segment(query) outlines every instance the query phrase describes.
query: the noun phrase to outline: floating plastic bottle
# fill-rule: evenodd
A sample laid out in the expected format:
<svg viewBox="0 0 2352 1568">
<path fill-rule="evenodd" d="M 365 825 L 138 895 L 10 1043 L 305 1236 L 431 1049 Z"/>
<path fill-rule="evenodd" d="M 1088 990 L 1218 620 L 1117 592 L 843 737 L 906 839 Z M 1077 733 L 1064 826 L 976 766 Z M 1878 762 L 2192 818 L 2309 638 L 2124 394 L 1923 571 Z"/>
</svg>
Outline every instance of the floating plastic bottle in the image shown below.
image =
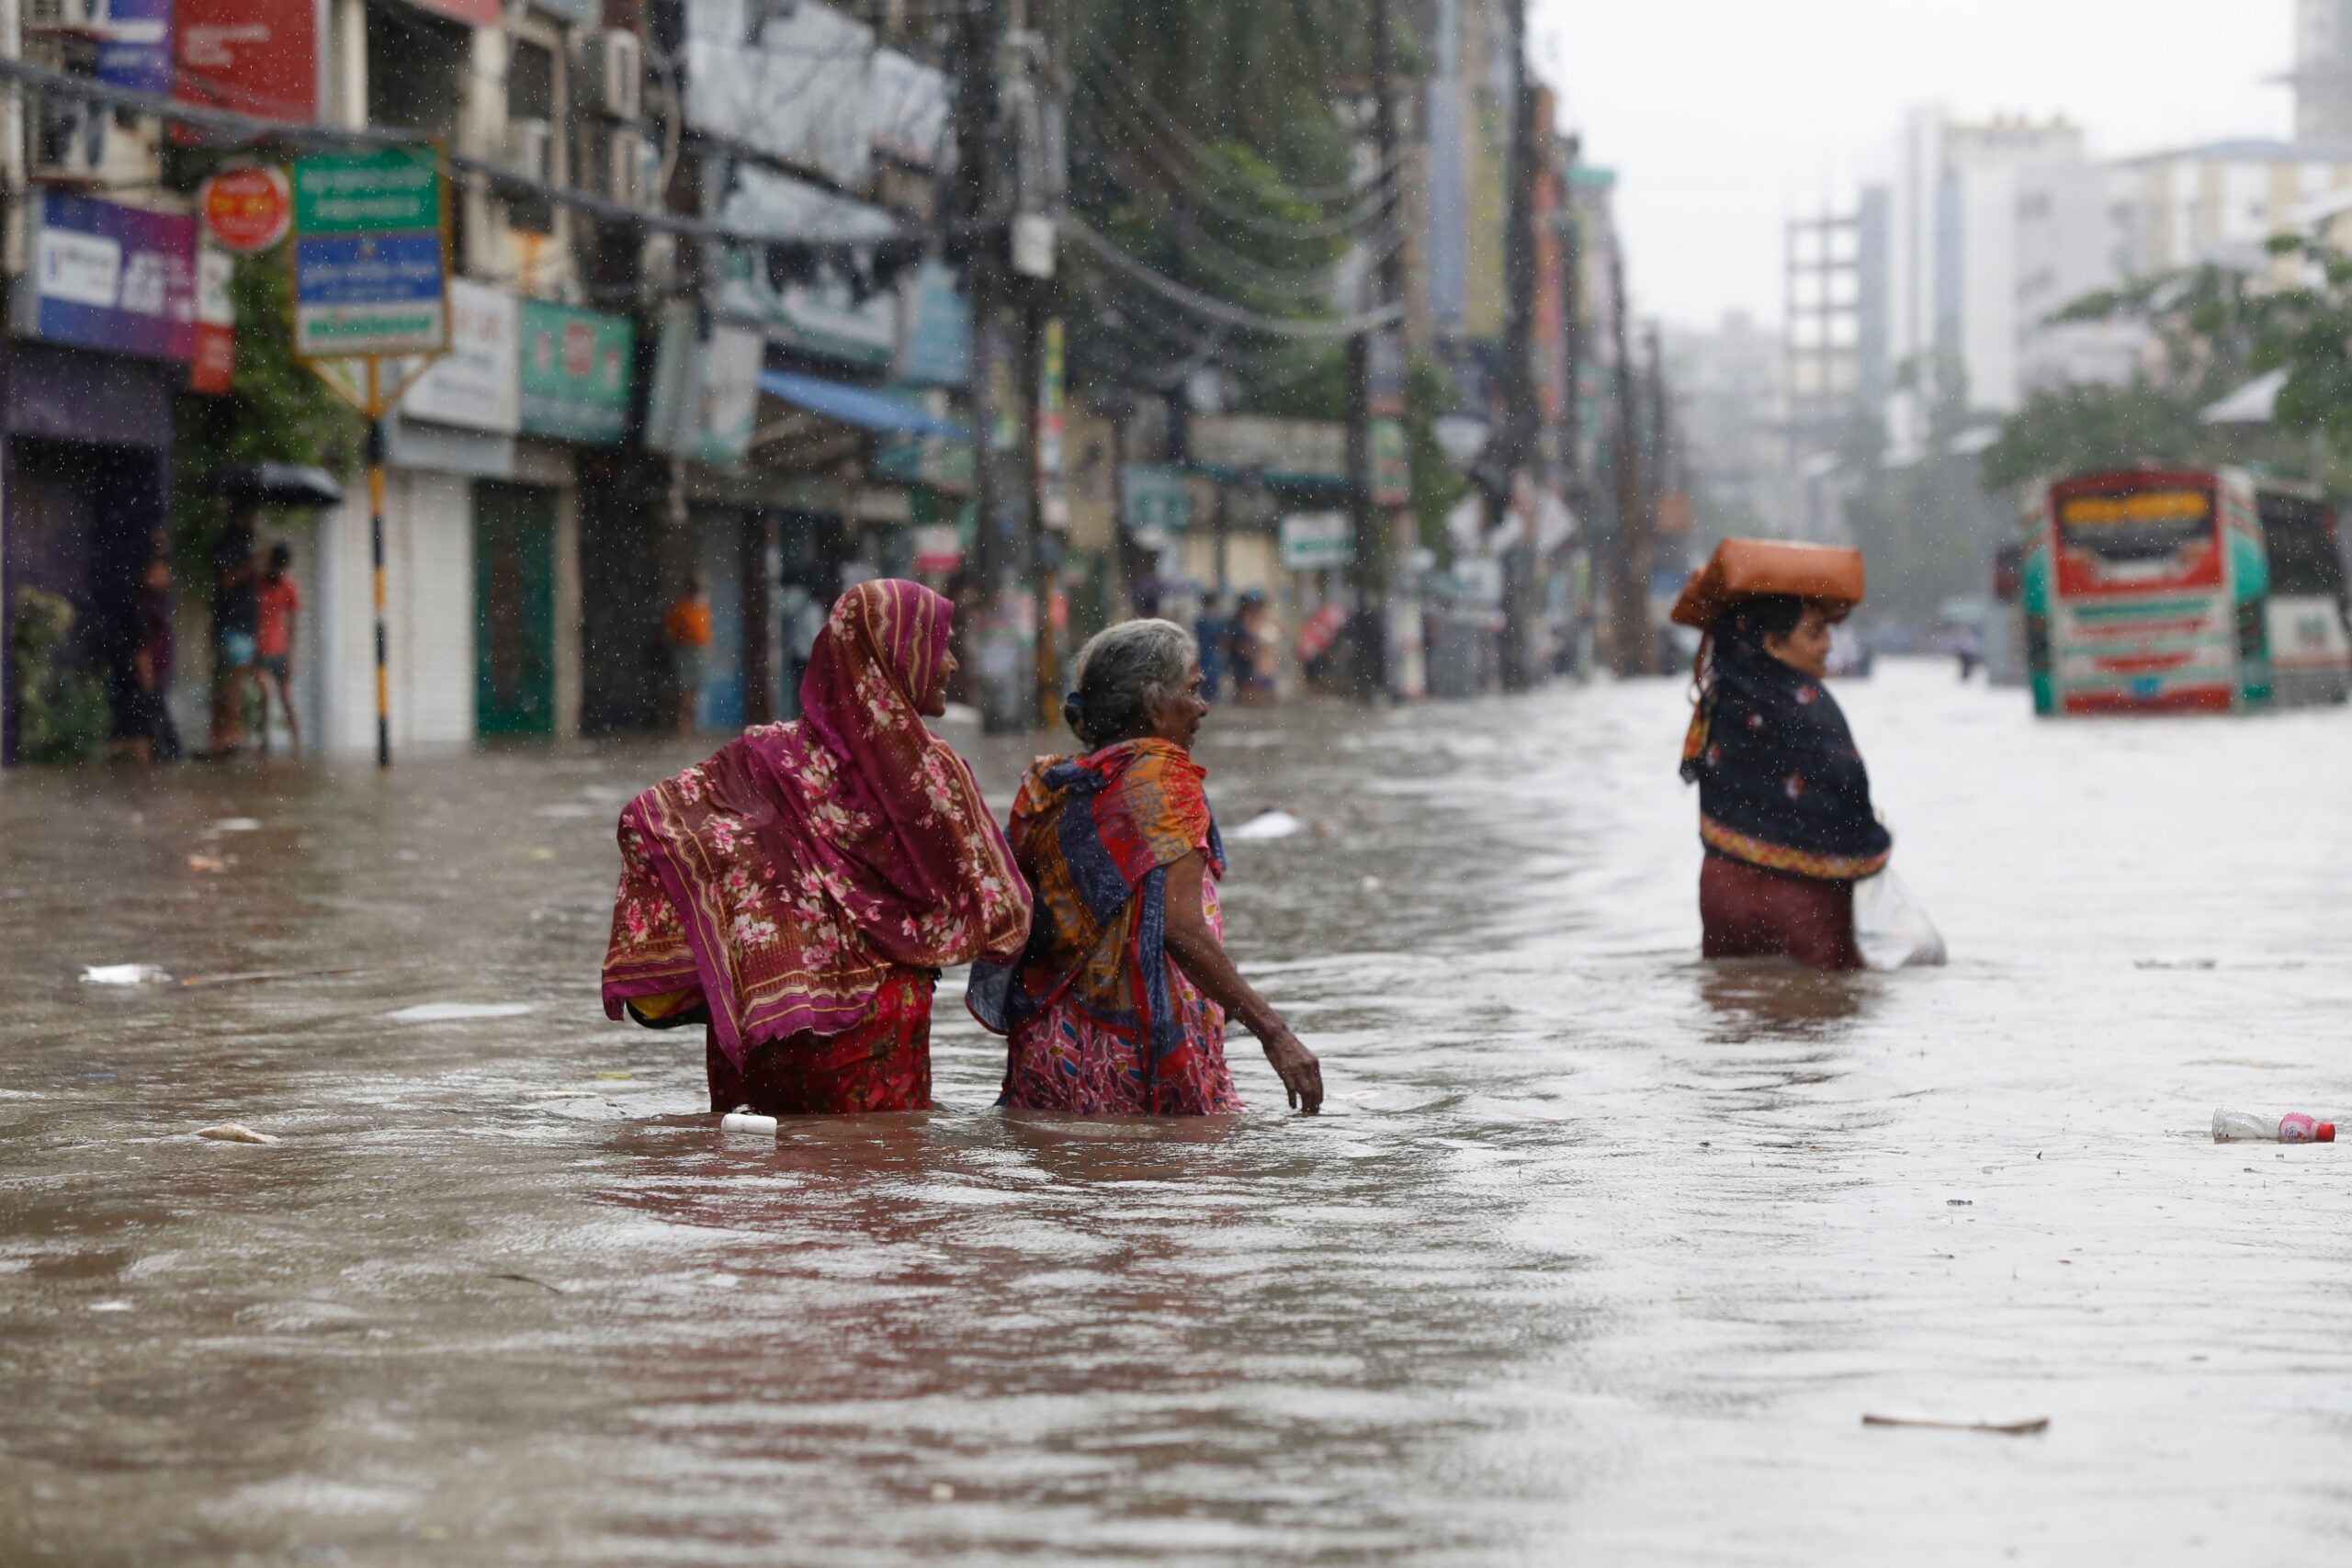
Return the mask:
<svg viewBox="0 0 2352 1568">
<path fill-rule="evenodd" d="M 2215 1142 L 2273 1142 L 2288 1144 L 2329 1143 L 2335 1139 L 2335 1125 L 2303 1113 L 2292 1113 L 2276 1118 L 2255 1112 L 2217 1109 L 2212 1118 L 2212 1135 Z"/>
<path fill-rule="evenodd" d="M 777 1118 L 741 1111 L 726 1113 L 721 1120 L 720 1130 L 725 1134 L 744 1134 L 774 1137 L 778 1132 L 779 1122 Z"/>
</svg>

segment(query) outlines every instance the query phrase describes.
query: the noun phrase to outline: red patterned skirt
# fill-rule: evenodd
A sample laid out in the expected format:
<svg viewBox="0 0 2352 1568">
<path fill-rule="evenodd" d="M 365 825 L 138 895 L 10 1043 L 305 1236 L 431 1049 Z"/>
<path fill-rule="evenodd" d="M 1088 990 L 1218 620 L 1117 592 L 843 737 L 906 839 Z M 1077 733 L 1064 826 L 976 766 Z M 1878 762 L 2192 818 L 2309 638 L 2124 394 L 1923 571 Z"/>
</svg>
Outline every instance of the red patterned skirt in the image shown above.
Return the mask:
<svg viewBox="0 0 2352 1568">
<path fill-rule="evenodd" d="M 826 1038 L 805 1034 L 753 1047 L 743 1069 L 738 1069 L 712 1039 L 706 1043 L 712 1110 L 721 1113 L 747 1106 L 756 1113 L 775 1116 L 864 1113 L 932 1109 L 929 1037 L 934 977 L 927 971 L 900 969 L 882 987 L 866 1016 L 848 1032 Z"/>
<path fill-rule="evenodd" d="M 999 1103 L 1005 1108 L 1062 1111 L 1078 1114 L 1183 1115 L 1232 1114 L 1244 1110 L 1224 1055 L 1225 1019 L 1222 1009 L 1201 996 L 1171 964 L 1177 1013 L 1186 1041 L 1161 1059 L 1156 1101 L 1147 1084 L 1142 1047 L 1108 1029 L 1067 997 L 1046 1012 L 1017 1026 L 1011 1040 L 1005 1089 Z"/>
<path fill-rule="evenodd" d="M 1704 954 L 1707 960 L 1785 955 L 1813 968 L 1830 971 L 1860 970 L 1864 966 L 1854 939 L 1852 884 L 1769 871 L 1710 852 L 1704 856 L 1700 888 Z"/>
</svg>

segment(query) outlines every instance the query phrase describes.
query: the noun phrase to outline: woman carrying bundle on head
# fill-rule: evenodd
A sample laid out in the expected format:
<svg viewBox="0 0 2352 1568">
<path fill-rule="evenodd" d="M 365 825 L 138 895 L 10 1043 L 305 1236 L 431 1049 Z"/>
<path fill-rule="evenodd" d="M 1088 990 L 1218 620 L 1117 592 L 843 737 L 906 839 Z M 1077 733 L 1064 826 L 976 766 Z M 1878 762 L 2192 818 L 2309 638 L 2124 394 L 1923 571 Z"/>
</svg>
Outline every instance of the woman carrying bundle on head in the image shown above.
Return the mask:
<svg viewBox="0 0 2352 1568">
<path fill-rule="evenodd" d="M 606 1012 L 657 1027 L 704 1023 L 713 1111 L 747 1109 L 768 1115 L 929 1110 L 933 984 L 940 968 L 1020 953 L 1028 932 L 1029 895 L 966 761 L 922 723 L 944 712 L 952 605 L 912 581 L 863 582 L 840 598 L 818 637 L 801 686 L 802 719 L 759 728 L 631 802 L 619 821 L 624 864 L 603 981 Z"/>
<path fill-rule="evenodd" d="M 1166 620 L 1135 620 L 1106 629 L 1083 649 L 1065 716 L 1085 749 L 1080 756 L 1040 760 L 1025 775 L 1012 818 L 1013 853 L 1035 895 L 1035 916 L 1027 949 L 1016 965 L 975 965 L 968 1003 L 983 1025 L 1010 1038 L 1002 1106 L 1090 1114 L 1205 1115 L 1242 1110 L 1224 1053 L 1226 1017 L 1238 1016 L 1259 1039 L 1293 1106 L 1313 1114 L 1324 1098 L 1318 1062 L 1233 964 L 1224 949 L 1217 885 L 1225 871 L 1224 851 L 1190 750 L 1210 704 L 1204 698 L 1199 649 L 1192 634 Z"/>
<path fill-rule="evenodd" d="M 1705 631 L 1696 665 L 1697 692 L 1681 766 L 1683 778 L 1699 785 L 1703 863 L 1699 896 L 1708 959 L 1784 955 L 1823 971 L 1862 968 L 1854 926 L 1854 884 L 1886 868 L 1892 840 L 1872 808 L 1868 773 L 1838 704 L 1824 684 L 1832 626 L 1861 600 L 1864 585 L 1861 558 L 1853 550 L 1778 542 L 1728 540 L 1685 588 L 1672 619 Z"/>
</svg>

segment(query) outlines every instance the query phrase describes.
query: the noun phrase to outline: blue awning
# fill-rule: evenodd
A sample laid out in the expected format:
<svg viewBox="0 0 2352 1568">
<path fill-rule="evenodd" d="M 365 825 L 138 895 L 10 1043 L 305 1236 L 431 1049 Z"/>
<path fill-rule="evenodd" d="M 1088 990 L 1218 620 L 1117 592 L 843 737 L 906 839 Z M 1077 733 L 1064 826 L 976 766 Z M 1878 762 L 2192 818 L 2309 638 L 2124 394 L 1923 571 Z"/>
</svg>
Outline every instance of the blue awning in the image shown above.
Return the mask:
<svg viewBox="0 0 2352 1568">
<path fill-rule="evenodd" d="M 966 432 L 957 424 L 933 417 L 919 405 L 878 389 L 799 374 L 769 370 L 762 375 L 760 384 L 763 391 L 795 406 L 844 424 L 879 433 L 963 439 Z"/>
</svg>

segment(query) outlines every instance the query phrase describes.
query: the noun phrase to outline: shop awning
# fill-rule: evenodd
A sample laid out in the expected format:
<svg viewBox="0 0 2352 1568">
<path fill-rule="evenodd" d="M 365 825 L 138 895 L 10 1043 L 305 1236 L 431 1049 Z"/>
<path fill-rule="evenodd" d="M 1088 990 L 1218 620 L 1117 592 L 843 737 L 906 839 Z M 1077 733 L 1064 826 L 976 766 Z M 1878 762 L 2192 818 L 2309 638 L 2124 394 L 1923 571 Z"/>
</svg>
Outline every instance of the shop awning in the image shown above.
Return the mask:
<svg viewBox="0 0 2352 1568">
<path fill-rule="evenodd" d="M 962 427 L 933 416 L 917 404 L 877 389 L 802 374 L 771 371 L 762 375 L 760 384 L 764 392 L 803 410 L 843 424 L 884 434 L 962 439 L 966 434 Z"/>
</svg>

